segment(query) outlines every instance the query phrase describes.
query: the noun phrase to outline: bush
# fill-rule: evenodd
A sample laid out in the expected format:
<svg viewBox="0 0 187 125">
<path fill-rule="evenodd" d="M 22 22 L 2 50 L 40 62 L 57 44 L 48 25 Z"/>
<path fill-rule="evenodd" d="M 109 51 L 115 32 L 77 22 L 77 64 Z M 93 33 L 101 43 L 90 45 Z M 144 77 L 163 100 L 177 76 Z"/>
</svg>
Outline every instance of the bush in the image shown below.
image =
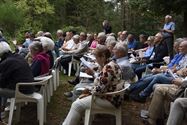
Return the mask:
<svg viewBox="0 0 187 125">
<path fill-rule="evenodd" d="M 15 4 L 9 1 L 8 2 L 2 3 L 0 5 L 0 27 L 2 27 L 6 33 L 6 34 L 10 34 L 8 35 L 13 36 L 16 31 L 19 30 L 20 26 L 23 24 L 24 18 L 24 12 L 20 9 L 17 8 Z"/>
</svg>

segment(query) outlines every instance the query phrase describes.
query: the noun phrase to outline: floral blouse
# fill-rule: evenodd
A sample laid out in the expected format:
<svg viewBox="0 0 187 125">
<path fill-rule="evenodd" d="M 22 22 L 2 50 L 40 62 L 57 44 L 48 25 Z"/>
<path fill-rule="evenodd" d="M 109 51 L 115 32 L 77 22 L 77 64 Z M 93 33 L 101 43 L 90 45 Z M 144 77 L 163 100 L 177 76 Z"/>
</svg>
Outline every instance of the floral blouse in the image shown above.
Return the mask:
<svg viewBox="0 0 187 125">
<path fill-rule="evenodd" d="M 99 93 L 114 92 L 123 89 L 123 86 L 124 82 L 122 80 L 122 73 L 120 67 L 114 62 L 112 61 L 107 64 L 106 64 L 99 75 L 100 76 L 96 78 L 94 82 L 94 87 L 92 91 L 94 93 Z M 110 101 L 115 107 L 119 107 L 120 106 L 122 101 L 123 95 L 106 95 L 108 96 L 103 96 L 100 98 Z"/>
</svg>

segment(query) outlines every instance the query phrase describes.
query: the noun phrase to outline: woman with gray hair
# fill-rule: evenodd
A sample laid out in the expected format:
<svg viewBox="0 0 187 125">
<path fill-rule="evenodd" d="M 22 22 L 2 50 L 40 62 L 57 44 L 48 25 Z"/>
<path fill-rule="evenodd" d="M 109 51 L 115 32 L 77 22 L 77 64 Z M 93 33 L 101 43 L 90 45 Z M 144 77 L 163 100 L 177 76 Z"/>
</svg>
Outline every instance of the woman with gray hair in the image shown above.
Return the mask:
<svg viewBox="0 0 187 125">
<path fill-rule="evenodd" d="M 52 52 L 54 48 L 54 41 L 51 39 L 47 37 L 38 37 L 40 41 L 41 42 L 43 47 L 43 51 L 49 55 L 50 63 L 50 69 L 53 67 L 54 61 L 53 53 Z"/>
<path fill-rule="evenodd" d="M 31 43 L 29 47 L 31 55 L 33 59 L 33 61 L 31 65 L 31 67 L 33 74 L 34 77 L 42 75 L 49 73 L 50 64 L 49 55 L 43 51 L 43 48 L 42 43 L 38 42 L 35 41 L 34 43 L 33 41 L 32 45 Z"/>
</svg>

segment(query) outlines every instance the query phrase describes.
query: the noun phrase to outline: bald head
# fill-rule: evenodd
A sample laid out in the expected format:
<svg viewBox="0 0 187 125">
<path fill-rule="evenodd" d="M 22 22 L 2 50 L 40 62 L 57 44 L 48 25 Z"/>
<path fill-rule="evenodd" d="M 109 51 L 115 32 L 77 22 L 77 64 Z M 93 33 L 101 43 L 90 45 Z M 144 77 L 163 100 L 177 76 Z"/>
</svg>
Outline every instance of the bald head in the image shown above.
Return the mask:
<svg viewBox="0 0 187 125">
<path fill-rule="evenodd" d="M 185 40 L 182 42 L 181 43 L 179 46 L 179 51 L 184 54 L 187 54 L 187 40 Z"/>
<path fill-rule="evenodd" d="M 158 33 L 155 35 L 154 44 L 158 44 L 162 41 L 163 37 L 164 36 L 160 33 Z"/>
</svg>

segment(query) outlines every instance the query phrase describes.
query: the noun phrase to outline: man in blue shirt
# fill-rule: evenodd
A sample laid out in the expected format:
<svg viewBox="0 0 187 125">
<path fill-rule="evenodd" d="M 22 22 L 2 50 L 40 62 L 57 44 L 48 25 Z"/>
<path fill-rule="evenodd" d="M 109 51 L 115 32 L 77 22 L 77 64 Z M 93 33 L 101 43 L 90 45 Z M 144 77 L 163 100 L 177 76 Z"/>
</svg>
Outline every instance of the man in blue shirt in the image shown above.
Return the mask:
<svg viewBox="0 0 187 125">
<path fill-rule="evenodd" d="M 165 22 L 164 26 L 162 30 L 162 34 L 163 34 L 165 40 L 164 40 L 166 43 L 168 50 L 168 54 L 170 57 L 170 61 L 173 57 L 173 45 L 174 41 L 173 37 L 175 29 L 175 24 L 176 23 L 172 22 L 172 16 L 168 15 L 166 15 L 165 18 Z"/>
<path fill-rule="evenodd" d="M 132 34 L 129 34 L 127 38 L 128 39 L 128 43 L 127 46 L 128 44 L 128 49 L 136 50 L 138 45 L 137 42 Z"/>
</svg>

